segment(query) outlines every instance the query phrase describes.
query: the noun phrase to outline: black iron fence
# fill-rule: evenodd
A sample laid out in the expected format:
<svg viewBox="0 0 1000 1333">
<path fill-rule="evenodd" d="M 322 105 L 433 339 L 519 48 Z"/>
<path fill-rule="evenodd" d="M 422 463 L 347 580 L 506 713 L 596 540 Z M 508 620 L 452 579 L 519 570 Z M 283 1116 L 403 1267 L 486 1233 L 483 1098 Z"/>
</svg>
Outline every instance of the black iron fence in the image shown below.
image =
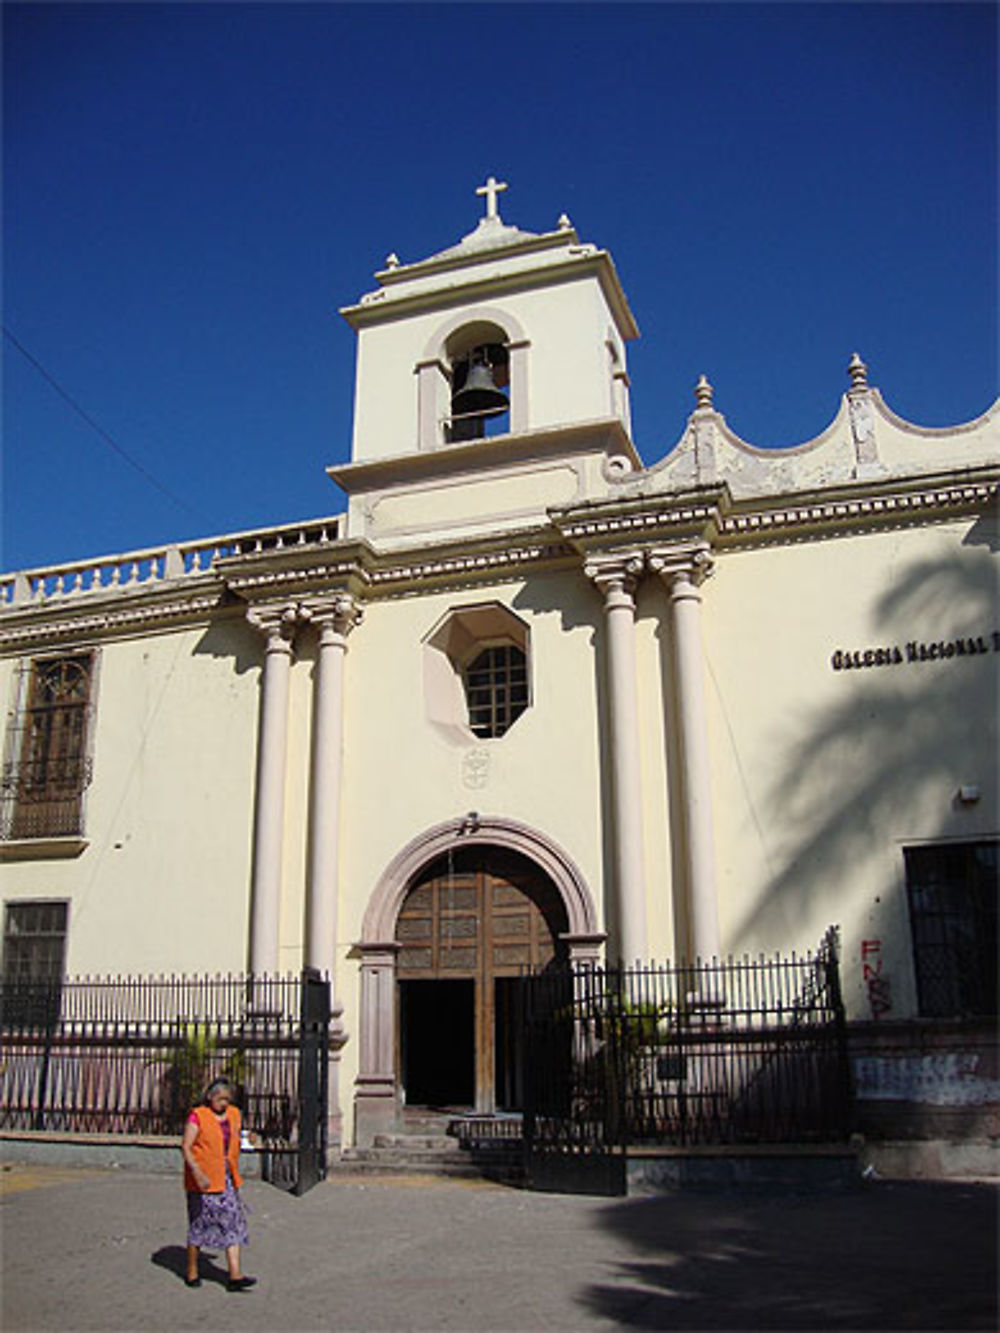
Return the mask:
<svg viewBox="0 0 1000 1333">
<path fill-rule="evenodd" d="M 801 956 L 731 959 L 680 966 L 590 968 L 525 977 L 523 1028 L 525 1055 L 525 1141 L 529 1158 L 544 1175 L 559 1157 L 591 1162 L 587 1170 L 621 1175 L 615 1158 L 635 1146 L 830 1142 L 845 1138 L 849 1129 L 850 1083 L 835 931 L 829 931 L 816 951 Z"/>
<path fill-rule="evenodd" d="M 187 1114 L 212 1078 L 225 1074 L 236 1086 L 245 1128 L 275 1174 L 292 1185 L 300 1173 L 297 1161 L 300 1142 L 308 1144 L 317 1162 L 325 1162 L 326 1035 L 329 1016 L 329 983 L 313 971 L 297 976 L 136 977 L 0 983 L 0 1125 L 1 1129 L 160 1136 L 180 1135 Z"/>
</svg>

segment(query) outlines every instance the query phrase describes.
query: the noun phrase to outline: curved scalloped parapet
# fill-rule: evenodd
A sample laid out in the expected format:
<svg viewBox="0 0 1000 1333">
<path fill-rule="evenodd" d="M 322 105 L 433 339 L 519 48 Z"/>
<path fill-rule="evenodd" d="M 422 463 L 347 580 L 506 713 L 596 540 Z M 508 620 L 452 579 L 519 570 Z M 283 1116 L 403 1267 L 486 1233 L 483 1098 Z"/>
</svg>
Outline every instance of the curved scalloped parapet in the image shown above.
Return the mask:
<svg viewBox="0 0 1000 1333">
<path fill-rule="evenodd" d="M 969 421 L 945 427 L 925 427 L 898 416 L 887 403 L 877 388 L 870 390 L 873 407 L 878 417 L 879 455 L 889 471 L 911 470 L 915 467 L 926 468 L 931 459 L 941 459 L 942 466 L 1000 461 L 1000 397 L 984 413 Z"/>
<path fill-rule="evenodd" d="M 721 413 L 710 407 L 701 407 L 692 414 L 683 435 L 667 456 L 646 470 L 621 480 L 619 486 L 644 493 L 673 492 L 700 485 L 727 484 L 734 497 L 781 493 L 922 472 L 930 472 L 988 464 L 1000 460 L 1000 400 L 974 420 L 951 427 L 920 427 L 899 417 L 887 405 L 877 389 L 864 385 L 845 392 L 835 418 L 819 435 L 797 446 L 764 449 L 743 439 L 732 430 Z"/>
</svg>

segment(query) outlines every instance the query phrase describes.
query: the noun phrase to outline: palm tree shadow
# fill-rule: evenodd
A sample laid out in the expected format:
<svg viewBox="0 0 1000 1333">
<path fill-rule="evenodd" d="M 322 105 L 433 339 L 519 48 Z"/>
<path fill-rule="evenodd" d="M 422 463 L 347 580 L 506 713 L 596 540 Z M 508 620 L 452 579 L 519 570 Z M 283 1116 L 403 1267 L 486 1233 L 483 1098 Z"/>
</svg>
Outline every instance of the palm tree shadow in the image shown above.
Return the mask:
<svg viewBox="0 0 1000 1333">
<path fill-rule="evenodd" d="M 829 923 L 816 918 L 829 902 L 831 886 L 842 886 L 841 905 L 853 911 L 863 910 L 852 890 L 868 876 L 868 909 L 881 898 L 900 926 L 904 909 L 899 899 L 900 873 L 886 874 L 884 857 L 885 831 L 926 841 L 957 834 L 955 797 L 961 783 L 989 782 L 990 738 L 996 691 L 993 631 L 995 619 L 995 571 L 987 548 L 971 554 L 947 556 L 914 564 L 873 604 L 871 622 L 874 644 L 899 646 L 903 659 L 898 664 L 842 671 L 836 704 L 773 739 L 785 757 L 764 801 L 765 818 L 779 847 L 784 829 L 787 847 L 761 897 L 747 904 L 734 932 L 737 939 L 790 938 L 803 943 Z M 970 637 L 986 647 L 940 660 L 909 660 L 906 646 L 916 640 L 969 643 Z"/>
<path fill-rule="evenodd" d="M 615 1237 L 613 1266 L 604 1281 L 584 1286 L 577 1299 L 586 1310 L 621 1327 L 682 1330 L 847 1329 L 993 1329 L 997 1314 L 997 1220 L 994 1189 L 986 1185 L 932 1182 L 880 1183 L 847 1193 L 687 1193 L 619 1201 L 602 1209 L 597 1223 Z"/>
</svg>

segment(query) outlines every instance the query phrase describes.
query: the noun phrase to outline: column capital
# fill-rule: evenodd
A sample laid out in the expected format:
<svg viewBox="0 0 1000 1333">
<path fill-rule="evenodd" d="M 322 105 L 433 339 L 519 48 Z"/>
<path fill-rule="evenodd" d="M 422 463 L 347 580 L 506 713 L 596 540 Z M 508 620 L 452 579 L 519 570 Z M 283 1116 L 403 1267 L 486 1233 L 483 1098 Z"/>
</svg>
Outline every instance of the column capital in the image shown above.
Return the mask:
<svg viewBox="0 0 1000 1333">
<path fill-rule="evenodd" d="M 645 566 L 643 554 L 639 549 L 630 551 L 595 554 L 587 557 L 584 563 L 584 574 L 604 594 L 608 607 L 625 597 L 631 602 L 633 593 Z"/>
<path fill-rule="evenodd" d="M 283 650 L 291 653 L 295 635 L 299 627 L 308 620 L 308 615 L 303 615 L 301 607 L 295 603 L 271 603 L 248 606 L 246 613 L 246 618 L 249 624 L 266 638 L 268 650 Z"/>
<path fill-rule="evenodd" d="M 332 642 L 334 638 L 345 639 L 363 621 L 364 607 L 360 601 L 348 592 L 338 591 L 322 597 L 310 598 L 301 605 L 301 610 L 308 619 L 317 626 L 320 633 L 321 642 Z"/>
<path fill-rule="evenodd" d="M 663 579 L 673 595 L 692 594 L 714 572 L 715 566 L 714 558 L 706 543 L 690 546 L 652 550 L 648 556 L 648 566 L 651 571 Z"/>
</svg>

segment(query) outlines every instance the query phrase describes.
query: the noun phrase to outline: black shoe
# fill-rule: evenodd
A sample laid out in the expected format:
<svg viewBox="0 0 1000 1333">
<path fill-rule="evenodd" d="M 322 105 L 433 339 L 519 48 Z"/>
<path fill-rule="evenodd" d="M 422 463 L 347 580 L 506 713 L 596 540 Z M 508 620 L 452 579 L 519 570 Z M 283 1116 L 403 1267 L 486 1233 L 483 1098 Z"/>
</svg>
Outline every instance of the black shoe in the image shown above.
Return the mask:
<svg viewBox="0 0 1000 1333">
<path fill-rule="evenodd" d="M 190 1288 L 197 1288 L 202 1286 L 202 1280 L 200 1276 L 194 1278 L 184 1277 L 185 1285 Z"/>
<path fill-rule="evenodd" d="M 235 1279 L 229 1279 L 227 1282 L 227 1292 L 239 1292 L 247 1290 L 256 1284 L 257 1279 L 253 1277 L 245 1276 Z"/>
</svg>

